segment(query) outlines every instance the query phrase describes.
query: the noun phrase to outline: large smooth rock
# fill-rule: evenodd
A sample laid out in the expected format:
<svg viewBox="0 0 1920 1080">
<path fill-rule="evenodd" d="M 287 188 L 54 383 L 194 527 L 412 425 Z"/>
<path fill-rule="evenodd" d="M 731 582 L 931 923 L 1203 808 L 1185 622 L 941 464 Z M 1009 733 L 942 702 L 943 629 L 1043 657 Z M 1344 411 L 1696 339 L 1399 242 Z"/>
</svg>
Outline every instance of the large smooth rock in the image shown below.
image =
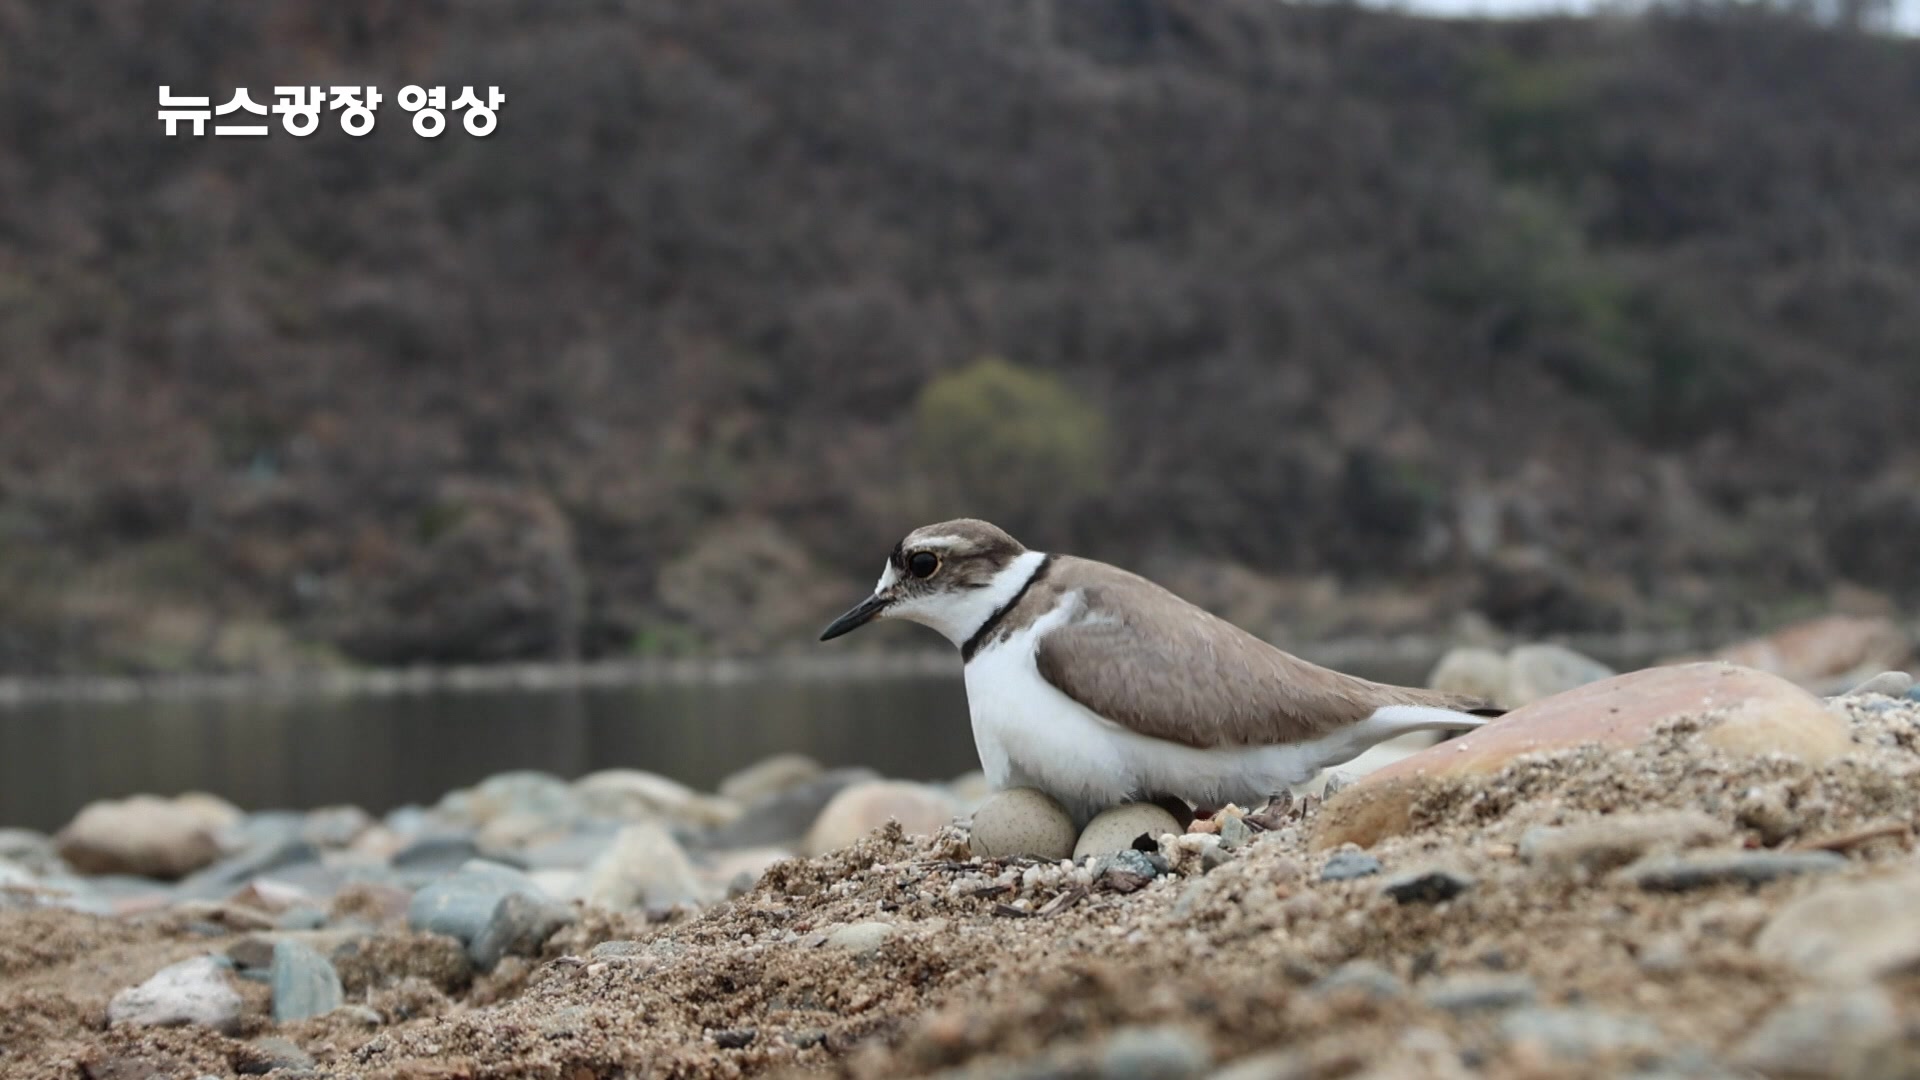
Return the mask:
<svg viewBox="0 0 1920 1080">
<path fill-rule="evenodd" d="M 1885 990 L 1872 986 L 1857 986 L 1837 991 L 1829 989 L 1804 993 L 1770 1012 L 1735 1049 L 1734 1062 L 1764 1077 L 1835 1077 L 1854 1078 L 1912 1076 L 1891 1059 L 1902 1035 L 1899 1009 Z"/>
<path fill-rule="evenodd" d="M 1829 883 L 1782 906 L 1758 936 L 1753 947 L 1758 954 L 1815 977 L 1853 983 L 1882 975 L 1920 969 L 1920 870 L 1867 881 Z"/>
<path fill-rule="evenodd" d="M 1366 846 L 1409 830 L 1412 804 L 1435 786 L 1495 774 L 1522 755 L 1566 750 L 1586 743 L 1626 750 L 1646 742 L 1664 722 L 1684 716 L 1714 716 L 1718 720 L 1698 736 L 1709 747 L 1740 756 L 1782 753 L 1818 765 L 1846 753 L 1852 746 L 1844 719 L 1829 711 L 1820 699 L 1777 676 L 1724 663 L 1708 662 L 1634 672 L 1581 687 L 1517 710 L 1481 728 L 1394 763 L 1363 778 L 1328 801 L 1315 820 L 1313 843 L 1322 850 L 1350 842 Z"/>
<path fill-rule="evenodd" d="M 878 781 L 845 788 L 825 806 L 807 834 L 802 848 L 811 856 L 851 845 L 891 821 L 898 821 L 905 832 L 911 835 L 932 834 L 949 823 L 957 810 L 947 792 L 930 785 L 899 781 Z"/>
<path fill-rule="evenodd" d="M 733 800 L 706 795 L 667 777 L 635 769 L 611 769 L 589 774 L 576 781 L 573 790 L 588 815 L 624 821 L 665 820 L 674 823 L 714 827 L 725 825 L 740 815 L 741 807 Z"/>
<path fill-rule="evenodd" d="M 227 981 L 227 966 L 215 956 L 199 956 L 166 967 L 141 984 L 118 992 L 109 1003 L 107 1013 L 110 1026 L 199 1026 L 225 1032 L 236 1027 L 242 1007 L 242 999 Z"/>
<path fill-rule="evenodd" d="M 331 962 L 303 942 L 283 938 L 274 944 L 270 973 L 272 992 L 272 1013 L 276 1022 L 286 1022 L 305 1019 L 330 1012 L 344 1004 L 344 994 L 339 976 Z"/>
<path fill-rule="evenodd" d="M 568 821 L 580 816 L 581 806 L 573 788 L 568 782 L 550 774 L 532 770 L 518 770 L 493 775 L 472 788 L 448 793 L 436 807 L 442 816 L 467 821 L 478 827 L 498 817 L 512 814 L 535 816 L 547 820 Z"/>
<path fill-rule="evenodd" d="M 710 896 L 688 856 L 664 825 L 654 822 L 642 822 L 622 828 L 611 845 L 587 871 L 580 887 L 580 899 L 590 906 L 620 910 L 647 907 L 657 908 L 682 903 L 702 903 Z"/>
<path fill-rule="evenodd" d="M 67 868 L 61 861 L 52 838 L 36 831 L 14 828 L 0 828 L 0 858 L 20 866 L 33 874 L 47 875 L 63 873 Z"/>
<path fill-rule="evenodd" d="M 235 822 L 238 816 L 228 817 L 201 799 L 177 800 L 139 794 L 125 800 L 96 802 L 88 806 L 54 838 L 61 857 L 78 872 L 97 875 L 125 874 L 170 880 L 180 878 L 215 861 L 220 855 L 219 832 Z"/>
<path fill-rule="evenodd" d="M 791 789 L 821 776 L 825 770 L 819 762 L 808 756 L 796 753 L 784 753 L 769 757 L 727 776 L 716 788 L 720 796 L 744 805 Z"/>
</svg>

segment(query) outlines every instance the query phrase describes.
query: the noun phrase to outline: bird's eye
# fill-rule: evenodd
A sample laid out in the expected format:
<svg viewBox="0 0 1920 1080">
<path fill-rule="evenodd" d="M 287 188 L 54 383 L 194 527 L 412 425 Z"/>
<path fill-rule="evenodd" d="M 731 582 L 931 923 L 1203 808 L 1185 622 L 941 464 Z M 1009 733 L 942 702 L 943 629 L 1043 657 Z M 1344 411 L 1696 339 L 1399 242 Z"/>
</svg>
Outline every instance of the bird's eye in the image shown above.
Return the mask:
<svg viewBox="0 0 1920 1080">
<path fill-rule="evenodd" d="M 930 577 L 938 570 L 940 563 L 939 557 L 930 552 L 920 551 L 911 555 L 907 562 L 907 568 L 913 577 L 922 579 Z"/>
</svg>

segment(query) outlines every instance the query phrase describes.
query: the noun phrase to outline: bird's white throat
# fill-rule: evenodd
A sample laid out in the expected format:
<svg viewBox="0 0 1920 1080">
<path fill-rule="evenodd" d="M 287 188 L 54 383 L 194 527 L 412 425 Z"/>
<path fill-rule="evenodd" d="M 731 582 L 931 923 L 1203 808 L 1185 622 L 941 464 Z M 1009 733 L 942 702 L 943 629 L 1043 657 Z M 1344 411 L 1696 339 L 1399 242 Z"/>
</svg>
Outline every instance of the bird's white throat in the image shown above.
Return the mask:
<svg viewBox="0 0 1920 1080">
<path fill-rule="evenodd" d="M 1014 599 L 1038 571 L 1047 558 L 1044 552 L 1025 551 L 995 573 L 985 586 L 953 592 L 942 591 L 929 595 L 904 598 L 887 607 L 882 617 L 904 619 L 931 627 L 958 647 L 970 640 L 991 617 Z M 898 573 L 889 562 L 876 586 L 876 593 L 883 592 L 898 581 Z"/>
</svg>

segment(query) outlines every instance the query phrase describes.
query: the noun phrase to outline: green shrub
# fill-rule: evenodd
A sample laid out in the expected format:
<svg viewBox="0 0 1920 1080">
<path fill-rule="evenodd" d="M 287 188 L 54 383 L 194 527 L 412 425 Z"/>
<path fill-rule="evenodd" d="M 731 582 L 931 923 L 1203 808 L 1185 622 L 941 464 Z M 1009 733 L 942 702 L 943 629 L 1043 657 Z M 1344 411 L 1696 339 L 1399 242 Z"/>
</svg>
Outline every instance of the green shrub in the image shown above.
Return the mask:
<svg viewBox="0 0 1920 1080">
<path fill-rule="evenodd" d="M 1023 368 L 999 357 L 987 357 L 936 378 L 922 390 L 917 403 L 914 443 L 917 460 L 940 497 L 955 500 L 948 510 L 1011 520 L 1028 520 L 1101 493 L 1107 482 L 1108 422 L 1098 408 L 1082 400 L 1057 377 Z"/>
</svg>

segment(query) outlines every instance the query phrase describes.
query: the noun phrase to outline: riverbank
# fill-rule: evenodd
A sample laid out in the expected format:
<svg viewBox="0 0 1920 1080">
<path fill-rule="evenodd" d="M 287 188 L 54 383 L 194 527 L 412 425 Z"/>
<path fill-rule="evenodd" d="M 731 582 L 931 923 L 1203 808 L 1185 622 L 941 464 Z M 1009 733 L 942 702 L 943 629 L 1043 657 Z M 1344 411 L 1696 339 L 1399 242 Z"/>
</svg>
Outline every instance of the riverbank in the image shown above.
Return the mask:
<svg viewBox="0 0 1920 1080">
<path fill-rule="evenodd" d="M 1302 795 L 1244 815 L 1236 809 L 1130 854 L 1063 863 L 973 857 L 965 814 L 984 794 L 975 778 L 925 786 L 775 759 L 702 793 L 638 772 L 562 779 L 511 773 L 383 821 L 343 807 L 300 814 L 240 815 L 208 798 L 166 800 L 75 823 L 57 839 L 1 833 L 0 1072 L 25 1079 L 259 1074 L 385 1078 L 742 1077 L 798 1070 L 849 1077 L 1554 1076 L 1897 1076 L 1920 1064 L 1914 833 L 1920 776 L 1920 700 L 1871 692 L 1824 701 L 1773 678 L 1707 665 L 1588 684 L 1510 715 L 1530 754 L 1475 735 L 1398 761 L 1322 803 Z M 154 844 L 165 820 L 175 846 Z"/>
</svg>

